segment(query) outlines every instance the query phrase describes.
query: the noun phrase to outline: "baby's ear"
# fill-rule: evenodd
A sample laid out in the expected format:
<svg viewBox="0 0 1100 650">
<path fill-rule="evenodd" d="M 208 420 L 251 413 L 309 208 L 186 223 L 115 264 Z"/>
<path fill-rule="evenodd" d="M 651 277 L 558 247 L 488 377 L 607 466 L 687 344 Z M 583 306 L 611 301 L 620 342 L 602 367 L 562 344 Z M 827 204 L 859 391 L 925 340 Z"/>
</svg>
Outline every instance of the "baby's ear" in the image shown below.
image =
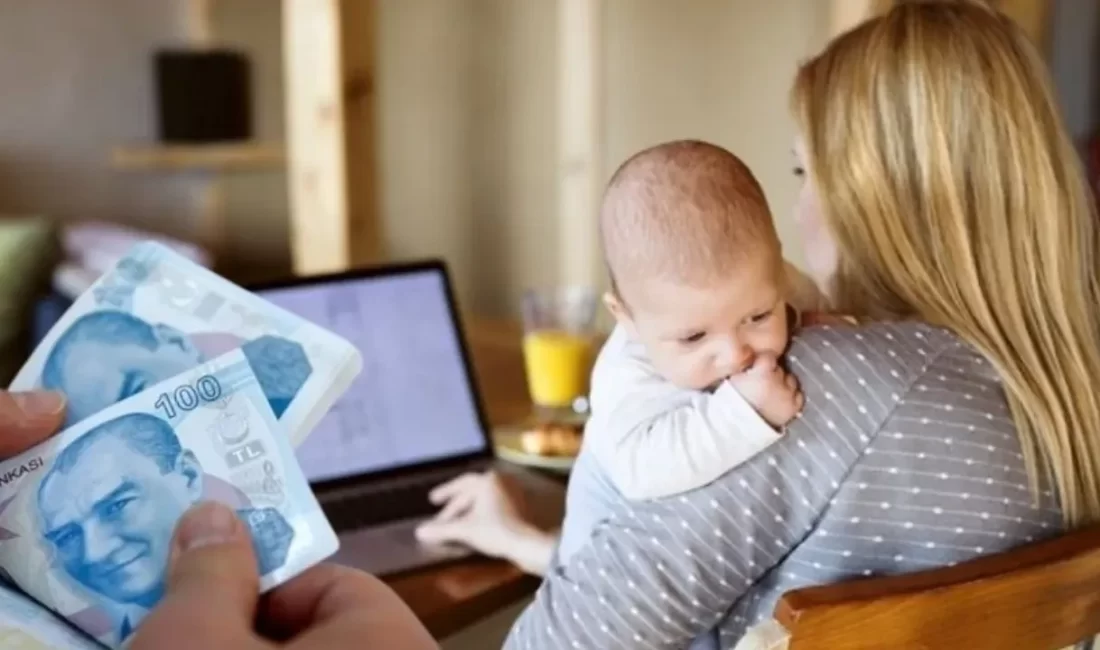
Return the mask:
<svg viewBox="0 0 1100 650">
<path fill-rule="evenodd" d="M 633 320 L 627 307 L 615 293 L 610 291 L 603 294 L 603 301 L 605 306 L 618 323 L 618 325 L 622 327 L 632 336 L 636 334 Z"/>
</svg>

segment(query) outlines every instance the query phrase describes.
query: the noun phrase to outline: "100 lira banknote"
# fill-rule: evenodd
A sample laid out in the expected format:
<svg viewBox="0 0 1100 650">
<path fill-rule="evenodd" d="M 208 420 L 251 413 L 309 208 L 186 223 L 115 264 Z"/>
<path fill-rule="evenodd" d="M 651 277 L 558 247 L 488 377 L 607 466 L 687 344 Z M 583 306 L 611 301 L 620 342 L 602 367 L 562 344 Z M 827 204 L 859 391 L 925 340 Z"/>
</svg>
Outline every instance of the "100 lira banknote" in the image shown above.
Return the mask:
<svg viewBox="0 0 1100 650">
<path fill-rule="evenodd" d="M 5 585 L 0 585 L 0 648 L 7 650 L 102 650 L 102 646 L 80 631 L 73 628 L 66 622 L 55 614 L 28 597 Z"/>
<path fill-rule="evenodd" d="M 263 592 L 285 581 L 336 552 L 339 543 L 298 466 L 291 445 L 245 352 L 237 349 L 152 386 L 93 415 L 38 446 L 0 464 L 0 567 L 6 579 L 83 631 L 110 647 L 122 647 L 146 614 L 162 597 L 173 529 L 184 512 L 198 500 L 218 500 L 234 508 L 252 536 Z"/>
<path fill-rule="evenodd" d="M 78 422 L 127 397 L 229 351 L 239 348 L 249 361 L 274 412 L 296 445 L 301 442 L 363 367 L 360 354 L 348 341 L 265 301 L 157 243 L 147 242 L 135 245 L 117 265 L 93 284 L 51 329 L 12 382 L 11 390 L 45 388 L 63 391 L 68 399 L 67 426 Z"/>
</svg>

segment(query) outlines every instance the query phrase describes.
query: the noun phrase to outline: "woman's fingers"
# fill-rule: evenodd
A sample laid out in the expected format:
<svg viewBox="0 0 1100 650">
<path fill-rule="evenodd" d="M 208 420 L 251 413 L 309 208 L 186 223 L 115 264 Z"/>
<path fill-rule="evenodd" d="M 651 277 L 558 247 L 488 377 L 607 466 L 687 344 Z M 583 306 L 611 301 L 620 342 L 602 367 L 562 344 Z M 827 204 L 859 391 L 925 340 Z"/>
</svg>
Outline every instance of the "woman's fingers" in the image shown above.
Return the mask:
<svg viewBox="0 0 1100 650">
<path fill-rule="evenodd" d="M 485 475 L 476 473 L 467 473 L 460 476 L 433 488 L 429 494 L 429 500 L 434 504 L 439 505 L 453 498 L 455 495 L 472 491 L 485 480 Z"/>
<path fill-rule="evenodd" d="M 64 420 L 66 400 L 62 394 L 50 391 L 8 392 L 0 390 L 0 459 L 16 455 L 45 440 L 60 428 Z"/>
<path fill-rule="evenodd" d="M 430 520 L 417 527 L 415 534 L 420 542 L 430 545 L 438 545 L 455 543 L 460 544 L 469 544 L 471 537 L 471 522 L 464 520 L 452 520 L 448 521 Z"/>
<path fill-rule="evenodd" d="M 468 511 L 475 504 L 478 495 L 471 490 L 453 495 L 450 499 L 436 515 L 433 519 L 436 521 L 448 521 L 456 519 L 460 517 Z"/>
</svg>

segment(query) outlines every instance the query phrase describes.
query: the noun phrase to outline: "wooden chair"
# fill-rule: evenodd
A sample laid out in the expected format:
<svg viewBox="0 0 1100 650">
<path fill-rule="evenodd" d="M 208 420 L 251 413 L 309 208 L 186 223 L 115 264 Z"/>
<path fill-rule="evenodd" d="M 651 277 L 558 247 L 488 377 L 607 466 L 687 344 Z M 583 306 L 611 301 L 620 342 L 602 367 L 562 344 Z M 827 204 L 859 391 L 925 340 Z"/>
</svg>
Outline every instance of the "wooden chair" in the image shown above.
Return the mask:
<svg viewBox="0 0 1100 650">
<path fill-rule="evenodd" d="M 785 594 L 776 607 L 775 618 L 789 634 L 789 650 L 948 650 L 1050 650 L 1069 646 L 1100 634 L 1100 526 L 1001 554 L 982 558 L 953 567 L 895 577 L 875 578 L 797 590 Z"/>
</svg>

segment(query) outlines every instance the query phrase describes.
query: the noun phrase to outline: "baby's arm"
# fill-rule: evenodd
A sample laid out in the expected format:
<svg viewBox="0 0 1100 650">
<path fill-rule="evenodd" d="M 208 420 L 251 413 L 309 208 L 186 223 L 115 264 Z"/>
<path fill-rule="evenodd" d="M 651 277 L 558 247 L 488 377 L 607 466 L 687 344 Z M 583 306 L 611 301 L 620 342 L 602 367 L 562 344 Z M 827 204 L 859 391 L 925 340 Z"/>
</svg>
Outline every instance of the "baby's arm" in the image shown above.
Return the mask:
<svg viewBox="0 0 1100 650">
<path fill-rule="evenodd" d="M 777 440 L 779 435 L 738 392 L 729 381 L 724 382 L 712 393 L 680 389 L 657 375 L 634 344 L 629 343 L 619 331 L 611 337 L 601 354 L 592 377 L 592 417 L 585 431 L 585 445 L 590 447 L 618 490 L 628 499 L 648 499 L 671 496 L 702 486 L 752 457 Z"/>
</svg>

